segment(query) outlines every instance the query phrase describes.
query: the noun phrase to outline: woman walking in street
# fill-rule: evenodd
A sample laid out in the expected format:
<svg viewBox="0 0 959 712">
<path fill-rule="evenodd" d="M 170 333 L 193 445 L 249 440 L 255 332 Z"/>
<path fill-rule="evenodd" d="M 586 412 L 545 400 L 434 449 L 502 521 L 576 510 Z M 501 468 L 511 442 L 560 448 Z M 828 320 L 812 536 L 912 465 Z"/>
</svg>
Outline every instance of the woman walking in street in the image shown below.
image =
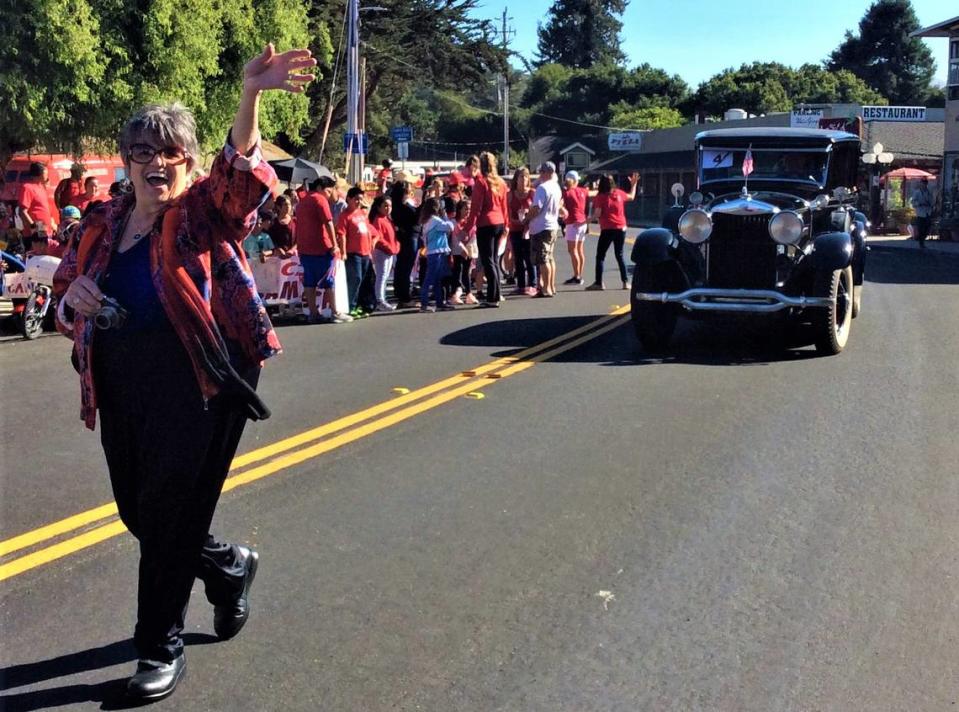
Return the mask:
<svg viewBox="0 0 959 712">
<path fill-rule="evenodd" d="M 617 261 L 623 290 L 628 289 L 627 273 L 623 253 L 627 224 L 625 214 L 625 203 L 634 200 L 639 179 L 639 173 L 633 173 L 629 179 L 631 188 L 629 194 L 617 188 L 614 177 L 607 174 L 600 178 L 597 195 L 594 200 L 593 209 L 593 217 L 599 221 L 601 231 L 597 247 L 595 277 L 594 283 L 585 288 L 590 291 L 605 290 L 603 280 L 604 260 L 609 247 L 613 246 L 614 255 Z"/>
<path fill-rule="evenodd" d="M 517 288 L 513 294 L 531 296 L 536 294 L 536 272 L 531 257 L 529 232 L 526 220 L 533 196 L 529 171 L 525 166 L 514 171 L 508 198 L 509 222 L 509 239 L 512 249 Z"/>
<path fill-rule="evenodd" d="M 214 605 L 213 628 L 222 640 L 235 636 L 249 619 L 249 590 L 257 570 L 258 554 L 250 548 L 216 540 L 209 532 L 213 513 L 247 418 L 266 418 L 270 412 L 255 393 L 261 361 L 280 352 L 280 345 L 255 286 L 248 263 L 237 247 L 255 224 L 257 209 L 276 187 L 276 175 L 261 153 L 258 114 L 261 92 L 277 89 L 299 93 L 313 76 L 301 73 L 316 65 L 307 49 L 276 54 L 272 44 L 244 66 L 240 103 L 224 148 L 214 161 L 208 177 L 190 184 L 189 175 L 201 155 L 193 116 L 180 104 L 146 106 L 125 123 L 118 146 L 133 190 L 95 208 L 81 223 L 78 236 L 55 274 L 58 328 L 74 340 L 73 355 L 81 386 L 81 417 L 92 430 L 99 410 L 101 439 L 120 518 L 140 544 L 138 607 L 134 641 L 139 663 L 125 690 L 136 701 L 151 701 L 171 694 L 185 671 L 182 628 L 195 577 L 204 581 L 207 599 Z"/>
<path fill-rule="evenodd" d="M 479 173 L 475 178 L 472 192 L 470 212 L 465 227 L 466 231 L 476 227 L 478 248 L 486 283 L 486 300 L 480 306 L 499 308 L 500 296 L 499 242 L 505 233 L 505 225 L 508 212 L 506 183 L 497 173 L 495 156 L 489 152 L 483 152 L 479 158 Z"/>
<path fill-rule="evenodd" d="M 371 224 L 377 237 L 373 250 L 373 263 L 375 274 L 375 285 L 376 311 L 386 312 L 395 310 L 395 306 L 389 304 L 386 298 L 386 284 L 390 273 L 394 266 L 399 248 L 390 214 L 392 205 L 389 197 L 385 195 L 379 195 L 374 200 L 369 213 Z"/>
</svg>

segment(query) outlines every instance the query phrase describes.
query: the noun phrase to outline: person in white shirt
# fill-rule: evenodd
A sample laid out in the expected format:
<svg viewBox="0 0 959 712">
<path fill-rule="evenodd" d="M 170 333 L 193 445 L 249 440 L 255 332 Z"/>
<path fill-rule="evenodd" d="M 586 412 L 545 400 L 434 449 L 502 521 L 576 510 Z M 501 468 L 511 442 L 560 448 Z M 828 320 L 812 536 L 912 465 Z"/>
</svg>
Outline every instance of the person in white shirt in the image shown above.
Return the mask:
<svg viewBox="0 0 959 712">
<path fill-rule="evenodd" d="M 533 259 L 539 270 L 539 291 L 536 297 L 553 297 L 555 293 L 555 261 L 553 255 L 553 250 L 559 234 L 559 214 L 562 203 L 562 191 L 556 179 L 556 166 L 548 160 L 539 166 L 539 183 L 535 191 L 532 204 L 527 215 Z"/>
<path fill-rule="evenodd" d="M 921 181 L 920 187 L 913 192 L 911 198 L 911 203 L 916 215 L 915 222 L 916 233 L 915 237 L 918 242 L 920 248 L 925 248 L 925 241 L 928 235 L 930 229 L 934 203 L 934 197 L 928 186 L 928 179 L 924 177 Z"/>
</svg>

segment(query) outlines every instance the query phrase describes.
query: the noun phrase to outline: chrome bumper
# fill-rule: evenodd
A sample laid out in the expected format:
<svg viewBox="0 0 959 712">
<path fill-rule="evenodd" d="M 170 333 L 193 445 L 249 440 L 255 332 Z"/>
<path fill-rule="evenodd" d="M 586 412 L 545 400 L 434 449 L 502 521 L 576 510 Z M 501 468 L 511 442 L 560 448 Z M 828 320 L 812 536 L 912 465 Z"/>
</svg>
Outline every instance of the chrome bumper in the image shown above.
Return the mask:
<svg viewBox="0 0 959 712">
<path fill-rule="evenodd" d="M 773 290 L 749 290 L 702 288 L 696 288 L 677 293 L 661 293 L 637 292 L 633 295 L 637 300 L 664 303 L 678 303 L 688 309 L 697 311 L 732 312 L 755 312 L 762 313 L 779 311 L 786 308 L 819 308 L 832 306 L 832 299 L 824 297 L 789 296 Z"/>
</svg>

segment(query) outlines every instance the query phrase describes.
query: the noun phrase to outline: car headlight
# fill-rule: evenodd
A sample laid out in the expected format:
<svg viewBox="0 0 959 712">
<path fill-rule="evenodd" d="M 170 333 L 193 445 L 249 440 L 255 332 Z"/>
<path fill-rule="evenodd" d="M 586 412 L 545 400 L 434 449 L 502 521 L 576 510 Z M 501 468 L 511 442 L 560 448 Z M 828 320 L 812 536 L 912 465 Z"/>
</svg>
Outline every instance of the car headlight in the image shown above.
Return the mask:
<svg viewBox="0 0 959 712">
<path fill-rule="evenodd" d="M 802 234 L 804 225 L 801 216 L 795 212 L 791 211 L 784 211 L 775 215 L 771 220 L 769 224 L 769 233 L 773 240 L 782 245 L 795 245 L 800 241 Z"/>
<path fill-rule="evenodd" d="M 696 208 L 687 211 L 679 218 L 678 228 L 681 236 L 686 240 L 694 244 L 700 244 L 710 237 L 712 229 L 712 222 L 708 213 L 704 209 Z"/>
</svg>

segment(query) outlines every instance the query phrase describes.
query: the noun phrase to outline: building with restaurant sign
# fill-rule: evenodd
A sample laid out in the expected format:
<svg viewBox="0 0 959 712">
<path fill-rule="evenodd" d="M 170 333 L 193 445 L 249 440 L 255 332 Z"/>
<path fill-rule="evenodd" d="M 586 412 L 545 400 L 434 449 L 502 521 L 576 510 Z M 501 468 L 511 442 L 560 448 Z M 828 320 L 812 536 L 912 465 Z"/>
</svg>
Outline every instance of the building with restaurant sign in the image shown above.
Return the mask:
<svg viewBox="0 0 959 712">
<path fill-rule="evenodd" d="M 939 183 L 941 208 L 940 217 L 940 238 L 959 240 L 959 16 L 953 18 L 914 32 L 912 36 L 924 38 L 949 38 L 948 67 L 944 124 L 945 124 L 941 176 Z"/>
</svg>

